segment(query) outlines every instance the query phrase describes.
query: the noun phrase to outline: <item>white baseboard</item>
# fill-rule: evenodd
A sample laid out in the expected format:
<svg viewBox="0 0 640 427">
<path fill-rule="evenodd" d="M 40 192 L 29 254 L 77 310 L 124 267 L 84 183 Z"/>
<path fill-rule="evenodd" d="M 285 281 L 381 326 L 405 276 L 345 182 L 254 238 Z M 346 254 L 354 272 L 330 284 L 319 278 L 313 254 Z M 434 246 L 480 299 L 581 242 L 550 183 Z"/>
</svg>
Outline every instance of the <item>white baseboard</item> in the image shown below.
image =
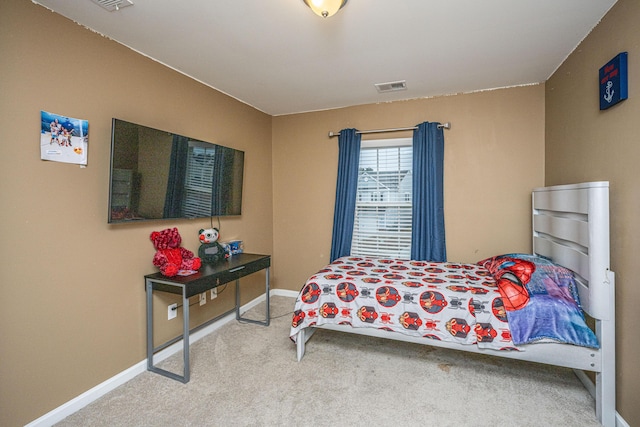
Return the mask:
<svg viewBox="0 0 640 427">
<path fill-rule="evenodd" d="M 281 289 L 270 290 L 270 295 L 274 296 L 282 296 L 286 297 L 295 298 L 299 295 L 299 291 L 296 291 Z"/>
<path fill-rule="evenodd" d="M 145 359 L 138 363 L 85 392 L 26 425 L 26 427 L 48 427 L 57 423 L 95 401 L 109 392 L 122 385 L 147 370 L 147 360 Z M 189 342 L 191 344 L 208 335 L 221 327 L 230 321 L 235 320 L 235 313 L 231 313 L 211 324 L 189 335 Z M 183 349 L 182 339 L 154 355 L 154 364 L 166 359 Z M 266 299 L 264 294 L 249 302 L 241 307 L 241 313 L 245 312 L 257 305 Z M 269 295 L 284 296 L 291 296 L 296 297 L 298 293 L 293 291 L 281 290 L 271 290 Z"/>
<path fill-rule="evenodd" d="M 575 374 L 594 399 L 596 398 L 596 388 L 594 384 L 584 372 L 580 370 L 574 370 Z M 616 414 L 616 422 L 615 427 L 631 427 L 622 417 L 617 411 Z"/>
<path fill-rule="evenodd" d="M 630 427 L 630 426 L 622 417 L 617 411 L 616 413 L 616 427 Z"/>
<path fill-rule="evenodd" d="M 26 425 L 26 427 L 50 427 L 95 401 L 109 392 L 124 384 L 138 375 L 146 371 L 148 361 L 144 360 L 114 376 Z M 235 318 L 234 312 L 190 335 L 190 343 L 195 342 L 213 332 Z M 182 350 L 182 344 L 180 340 L 154 355 L 154 361 L 159 362 Z M 270 290 L 270 296 L 281 296 L 294 298 L 298 297 L 298 292 L 280 289 Z M 242 314 L 266 299 L 264 294 L 241 307 Z M 631 427 L 620 414 L 616 412 L 616 427 Z"/>
</svg>

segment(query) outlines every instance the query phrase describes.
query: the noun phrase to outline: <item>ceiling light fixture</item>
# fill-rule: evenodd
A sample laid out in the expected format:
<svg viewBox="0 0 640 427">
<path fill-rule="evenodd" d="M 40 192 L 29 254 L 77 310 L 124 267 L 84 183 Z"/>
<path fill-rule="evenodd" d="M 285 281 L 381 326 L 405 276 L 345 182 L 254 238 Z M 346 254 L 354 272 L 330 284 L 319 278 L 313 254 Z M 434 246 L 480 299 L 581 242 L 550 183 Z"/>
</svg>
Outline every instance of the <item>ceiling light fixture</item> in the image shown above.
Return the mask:
<svg viewBox="0 0 640 427">
<path fill-rule="evenodd" d="M 349 0 L 303 0 L 308 7 L 317 15 L 326 18 L 332 16 L 338 12 L 347 2 Z"/>
</svg>

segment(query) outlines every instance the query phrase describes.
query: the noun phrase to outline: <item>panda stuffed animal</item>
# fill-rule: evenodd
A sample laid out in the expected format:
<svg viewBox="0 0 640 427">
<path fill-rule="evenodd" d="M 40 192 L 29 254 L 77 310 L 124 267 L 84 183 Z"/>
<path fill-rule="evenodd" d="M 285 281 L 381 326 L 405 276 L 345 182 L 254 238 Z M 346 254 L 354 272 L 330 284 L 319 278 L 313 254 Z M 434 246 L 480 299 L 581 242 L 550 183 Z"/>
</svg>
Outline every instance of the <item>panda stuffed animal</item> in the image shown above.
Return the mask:
<svg viewBox="0 0 640 427">
<path fill-rule="evenodd" d="M 226 256 L 226 252 L 222 246 L 218 241 L 219 235 L 219 231 L 217 228 L 199 229 L 199 239 L 201 244 L 198 251 L 198 255 L 203 262 L 214 263 L 224 260 Z"/>
</svg>

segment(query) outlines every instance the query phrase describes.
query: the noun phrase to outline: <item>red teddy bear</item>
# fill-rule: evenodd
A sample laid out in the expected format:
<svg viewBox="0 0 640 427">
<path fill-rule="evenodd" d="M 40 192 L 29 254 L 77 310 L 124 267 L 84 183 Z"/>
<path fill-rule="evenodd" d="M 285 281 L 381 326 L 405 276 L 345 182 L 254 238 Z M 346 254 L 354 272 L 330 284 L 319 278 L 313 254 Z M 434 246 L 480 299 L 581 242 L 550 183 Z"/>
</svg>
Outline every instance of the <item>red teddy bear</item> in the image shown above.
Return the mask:
<svg viewBox="0 0 640 427">
<path fill-rule="evenodd" d="M 176 276 L 180 270 L 198 270 L 201 266 L 201 259 L 194 256 L 193 252 L 185 248 L 181 247 L 181 237 L 176 227 L 159 231 L 155 231 L 151 233 L 150 238 L 156 250 L 153 260 L 154 266 L 159 267 L 162 274 L 168 277 Z"/>
</svg>

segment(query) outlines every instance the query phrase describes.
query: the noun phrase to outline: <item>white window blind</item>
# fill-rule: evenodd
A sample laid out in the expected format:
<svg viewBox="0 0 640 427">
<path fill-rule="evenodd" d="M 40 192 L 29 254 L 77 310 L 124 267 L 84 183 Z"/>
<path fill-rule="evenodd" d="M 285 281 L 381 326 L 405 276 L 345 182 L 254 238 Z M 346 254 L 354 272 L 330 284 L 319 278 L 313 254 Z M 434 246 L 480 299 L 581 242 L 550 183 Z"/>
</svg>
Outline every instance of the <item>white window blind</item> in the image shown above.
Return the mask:
<svg viewBox="0 0 640 427">
<path fill-rule="evenodd" d="M 403 258 L 409 260 L 411 243 L 412 203 L 412 147 L 410 138 L 389 140 L 363 141 L 361 146 L 354 228 L 351 255 Z"/>
<path fill-rule="evenodd" d="M 198 217 L 207 216 L 211 214 L 212 183 L 215 155 L 215 149 L 203 147 L 194 146 L 190 143 L 188 154 L 187 168 L 185 182 L 185 190 L 182 208 L 184 217 Z"/>
</svg>

